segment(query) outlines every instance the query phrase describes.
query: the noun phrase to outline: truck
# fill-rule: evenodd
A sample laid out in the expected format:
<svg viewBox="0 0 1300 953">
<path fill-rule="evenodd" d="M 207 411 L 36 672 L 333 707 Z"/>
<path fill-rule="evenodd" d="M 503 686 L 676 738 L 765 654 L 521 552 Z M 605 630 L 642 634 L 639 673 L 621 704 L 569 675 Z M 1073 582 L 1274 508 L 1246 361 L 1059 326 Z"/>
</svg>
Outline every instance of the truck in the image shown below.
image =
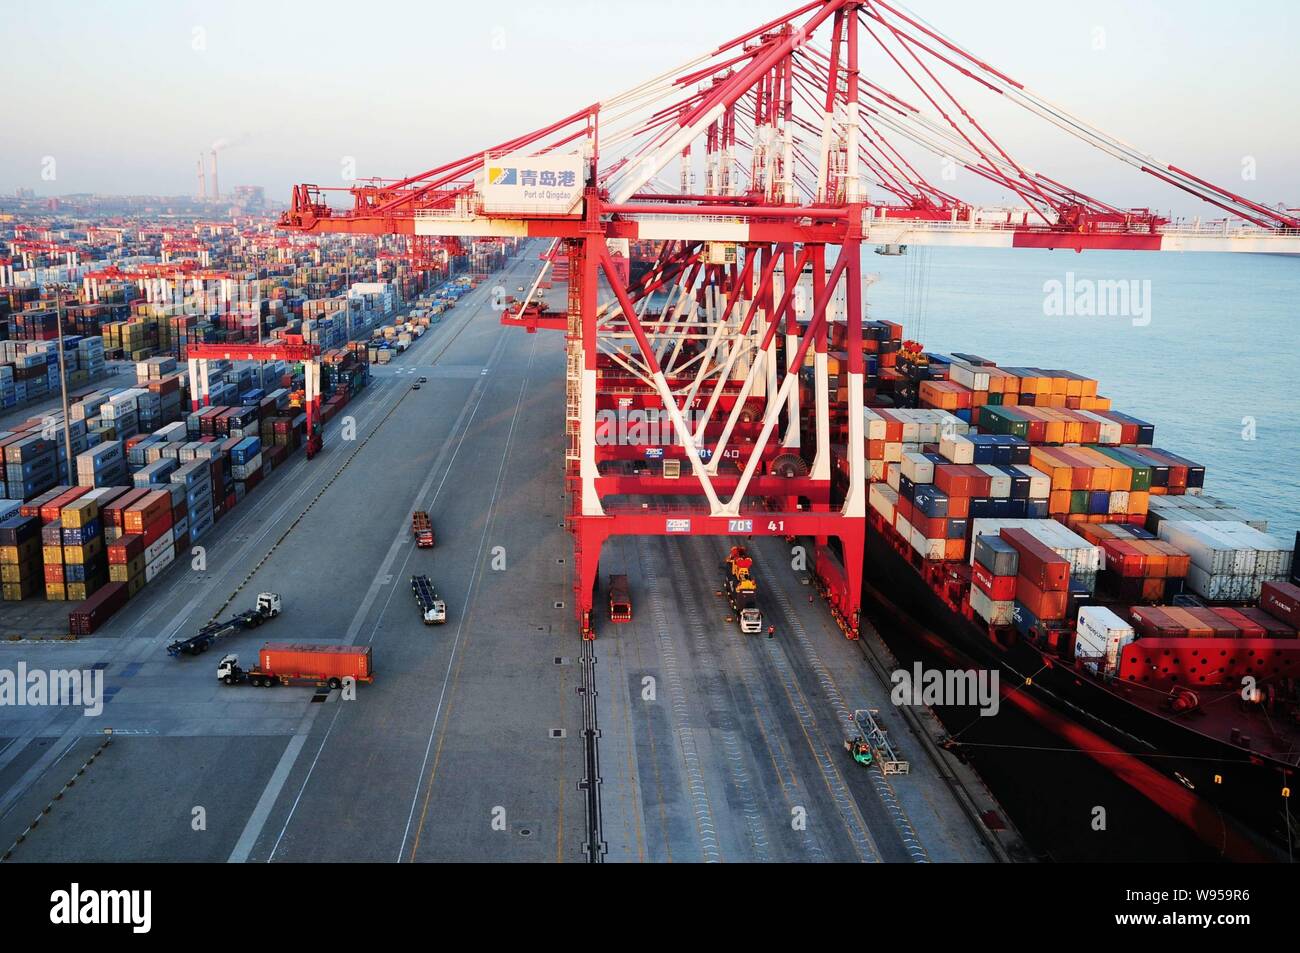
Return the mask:
<svg viewBox="0 0 1300 953">
<path fill-rule="evenodd" d="M 753 561 L 744 546 L 733 546 L 722 566 L 724 594 L 736 615 L 741 631 L 746 634 L 756 634 L 762 632 L 762 616 L 757 604 L 758 586 L 752 572 Z"/>
<path fill-rule="evenodd" d="M 447 618 L 446 613 L 446 604 L 438 595 L 429 577 L 425 575 L 413 575 L 411 581 L 411 587 L 425 625 L 445 624 Z"/>
<path fill-rule="evenodd" d="M 278 616 L 282 610 L 282 601 L 280 595 L 270 592 L 263 592 L 258 595 L 255 607 L 223 621 L 212 622 L 199 629 L 197 633 L 188 638 L 175 640 L 166 646 L 167 653 L 174 658 L 183 655 L 197 655 L 206 651 L 216 641 L 239 632 L 258 627 L 263 623 Z"/>
<path fill-rule="evenodd" d="M 359 682 L 373 682 L 372 648 L 338 644 L 320 645 L 292 643 L 266 643 L 260 650 L 255 664 L 249 669 L 241 668 L 237 654 L 227 654 L 218 663 L 217 678 L 226 685 L 248 684 L 261 687 L 270 687 L 298 682 L 337 689 L 349 678 Z"/>
<path fill-rule="evenodd" d="M 609 577 L 609 618 L 612 623 L 626 623 L 632 621 L 632 606 L 627 576 L 620 574 L 616 575 L 612 574 Z"/>
<path fill-rule="evenodd" d="M 412 533 L 418 548 L 433 548 L 435 544 L 435 538 L 429 515 L 426 511 L 415 511 L 412 516 Z"/>
</svg>

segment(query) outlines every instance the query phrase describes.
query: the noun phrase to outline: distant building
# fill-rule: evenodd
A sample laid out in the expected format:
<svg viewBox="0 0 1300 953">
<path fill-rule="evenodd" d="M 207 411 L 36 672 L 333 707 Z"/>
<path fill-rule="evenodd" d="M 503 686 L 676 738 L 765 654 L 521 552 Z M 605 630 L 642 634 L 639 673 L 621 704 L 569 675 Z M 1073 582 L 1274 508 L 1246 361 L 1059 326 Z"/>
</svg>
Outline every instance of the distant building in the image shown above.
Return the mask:
<svg viewBox="0 0 1300 953">
<path fill-rule="evenodd" d="M 264 209 L 266 204 L 264 188 L 259 186 L 236 186 L 231 197 L 232 205 L 245 212 Z"/>
</svg>

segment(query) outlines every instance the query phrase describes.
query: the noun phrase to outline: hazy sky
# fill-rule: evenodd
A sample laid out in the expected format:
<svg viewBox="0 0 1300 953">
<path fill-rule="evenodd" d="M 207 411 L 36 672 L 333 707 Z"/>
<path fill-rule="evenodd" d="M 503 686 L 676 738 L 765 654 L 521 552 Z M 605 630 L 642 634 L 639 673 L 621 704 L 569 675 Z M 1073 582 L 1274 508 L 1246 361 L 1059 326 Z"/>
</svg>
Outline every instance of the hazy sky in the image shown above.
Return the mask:
<svg viewBox="0 0 1300 953">
<path fill-rule="evenodd" d="M 218 139 L 231 143 L 221 156 L 221 185 L 262 184 L 273 199 L 286 201 L 291 182 L 339 183 L 345 157 L 354 157 L 358 176 L 411 174 L 543 124 L 673 66 L 795 6 L 795 0 L 501 0 L 490 3 L 293 0 L 194 2 L 4 0 L 5 54 L 0 63 L 6 106 L 0 129 L 0 192 L 28 186 L 43 195 L 82 192 L 194 194 L 196 156 Z M 910 0 L 909 7 L 1002 70 L 1095 124 L 1173 163 L 1261 201 L 1300 205 L 1300 79 L 1294 66 L 1300 23 L 1297 0 L 1091 0 Z M 1026 164 L 1121 205 L 1201 212 L 1172 189 L 993 105 L 981 113 Z M 978 202 L 1001 197 L 960 181 L 953 190 Z M 1242 181 L 1242 162 L 1249 155 L 1257 164 L 1257 181 Z M 54 157 L 56 181 L 41 180 L 44 157 Z M 890 77 L 891 88 L 915 97 Z"/>
</svg>

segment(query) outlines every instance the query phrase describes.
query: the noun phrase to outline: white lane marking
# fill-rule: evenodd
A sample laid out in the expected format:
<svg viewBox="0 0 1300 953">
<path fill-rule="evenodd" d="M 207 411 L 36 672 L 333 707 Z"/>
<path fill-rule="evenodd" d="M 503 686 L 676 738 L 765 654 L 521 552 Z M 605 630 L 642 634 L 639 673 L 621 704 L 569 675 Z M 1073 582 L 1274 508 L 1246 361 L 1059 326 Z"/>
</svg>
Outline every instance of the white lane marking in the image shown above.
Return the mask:
<svg viewBox="0 0 1300 953">
<path fill-rule="evenodd" d="M 511 422 L 488 509 L 488 517 L 484 522 L 484 528 L 474 563 L 475 569 L 471 576 L 463 603 L 465 610 L 461 613 L 434 715 L 426 748 L 397 860 L 400 864 L 405 850 L 419 797 L 425 782 L 425 774 L 437 731 L 448 686 L 457 657 L 465 620 L 469 615 L 472 596 L 482 572 L 482 556 L 488 535 L 494 524 L 492 517 L 500 490 L 522 401 L 530 379 L 526 377 L 521 383 L 519 395 Z"/>
<path fill-rule="evenodd" d="M 287 747 L 276 769 L 246 826 L 236 850 L 248 839 L 248 847 L 242 856 L 231 855 L 230 862 L 243 862 L 259 837 L 273 807 L 302 749 L 300 745 Z M 380 578 L 389 573 L 392 561 L 405 538 L 404 527 L 396 538 L 369 589 L 365 598 L 355 614 L 345 637 L 345 644 L 353 644 L 363 622 L 381 587 Z M 463 443 L 487 389 L 476 384 L 479 394 L 471 412 L 469 401 L 473 396 L 472 390 L 440 453 L 440 457 L 446 454 L 446 449 L 459 430 L 460 436 L 456 449 L 446 466 L 439 492 Z M 290 808 L 267 862 L 271 861 L 291 822 L 338 716 L 336 711 Z M 443 468 L 436 463 L 414 498 L 418 501 L 427 494 L 435 475 Z M 304 716 L 300 732 L 304 726 L 309 734 L 319 706 L 312 706 Z M 495 360 L 506 341 L 506 335 L 500 334 L 490 360 Z M 390 589 L 388 598 L 376 624 L 376 628 L 392 598 L 395 588 Z M 269 804 L 263 812 L 262 805 L 269 798 Z M 374 640 L 373 628 L 368 643 Z M 403 560 L 403 571 L 407 565 Z M 471 415 L 466 419 L 467 411 Z"/>
<path fill-rule="evenodd" d="M 312 706 L 296 733 L 290 740 L 227 861 L 229 863 L 242 863 L 246 861 L 254 846 L 264 824 L 304 744 L 319 706 Z"/>
</svg>

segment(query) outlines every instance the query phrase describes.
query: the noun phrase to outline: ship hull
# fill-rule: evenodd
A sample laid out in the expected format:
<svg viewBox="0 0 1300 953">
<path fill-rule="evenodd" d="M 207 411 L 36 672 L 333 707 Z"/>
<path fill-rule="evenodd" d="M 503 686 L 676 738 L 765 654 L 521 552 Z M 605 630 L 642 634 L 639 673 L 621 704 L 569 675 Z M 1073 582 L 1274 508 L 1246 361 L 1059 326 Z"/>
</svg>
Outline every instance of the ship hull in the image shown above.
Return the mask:
<svg viewBox="0 0 1300 953">
<path fill-rule="evenodd" d="M 1287 837 L 1283 790 L 1290 783 L 1284 766 L 1207 736 L 1132 703 L 1106 689 L 1103 684 L 1018 638 L 1003 646 L 993 642 L 987 627 L 962 617 L 945 603 L 911 564 L 874 529 L 867 536 L 864 596 L 870 604 L 874 592 L 886 594 L 890 606 L 918 624 L 966 663 L 981 667 L 996 667 L 1005 685 L 1014 685 L 1069 722 L 1081 724 L 1123 752 L 1175 781 L 1236 821 L 1273 851 L 1284 850 Z M 1218 836 L 1216 830 L 1197 831 L 1210 839 Z M 1025 675 L 1033 675 L 1031 685 L 1025 686 Z"/>
</svg>

